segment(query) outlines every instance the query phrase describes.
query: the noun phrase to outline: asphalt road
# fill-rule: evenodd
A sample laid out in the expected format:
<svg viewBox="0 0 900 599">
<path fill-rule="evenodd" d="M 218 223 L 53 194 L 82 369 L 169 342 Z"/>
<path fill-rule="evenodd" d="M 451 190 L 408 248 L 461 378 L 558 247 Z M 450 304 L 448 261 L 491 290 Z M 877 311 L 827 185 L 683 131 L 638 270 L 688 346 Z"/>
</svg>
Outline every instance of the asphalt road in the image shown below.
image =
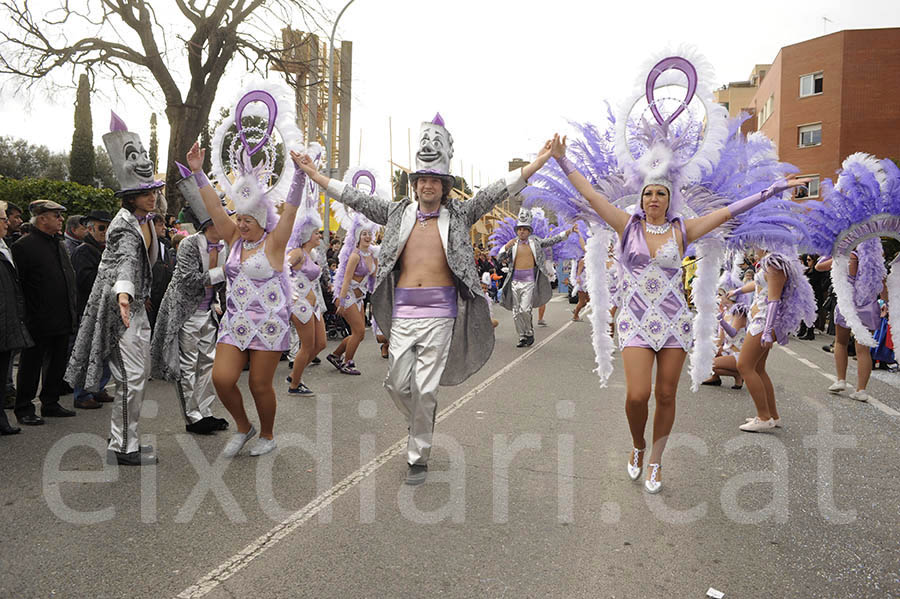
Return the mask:
<svg viewBox="0 0 900 599">
<path fill-rule="evenodd" d="M 387 365 L 368 336 L 357 357 L 362 377 L 343 376 L 326 363 L 309 369 L 305 381 L 319 396 L 304 401 L 286 394 L 286 362 L 278 370 L 277 452 L 266 457 L 216 461 L 228 434 L 200 437 L 186 434 L 172 386 L 151 382 L 140 430 L 159 450 L 160 465 L 143 469 L 106 467 L 102 459 L 108 425 L 108 407 L 26 429 L 18 436 L 0 438 L 3 522 L 0 538 L 0 597 L 654 597 L 703 598 L 711 586 L 727 597 L 900 597 L 900 375 L 880 373 L 868 389 L 877 401 L 865 405 L 827 392 L 833 357 L 820 349 L 827 337 L 774 350 L 769 363 L 785 428 L 773 434 L 743 434 L 736 427 L 754 411 L 746 390 L 704 387 L 692 394 L 686 365 L 679 390 L 677 419 L 663 465 L 663 492 L 651 497 L 624 472 L 630 444 L 624 413 L 624 379 L 619 355 L 609 387 L 601 389 L 593 369 L 589 323 L 569 323 L 569 305 L 553 300 L 533 348 L 517 350 L 511 316 L 498 307 L 497 343 L 490 363 L 462 386 L 441 389 L 436 441 L 427 484 L 414 489 L 403 486 L 405 424 L 380 385 Z"/>
</svg>

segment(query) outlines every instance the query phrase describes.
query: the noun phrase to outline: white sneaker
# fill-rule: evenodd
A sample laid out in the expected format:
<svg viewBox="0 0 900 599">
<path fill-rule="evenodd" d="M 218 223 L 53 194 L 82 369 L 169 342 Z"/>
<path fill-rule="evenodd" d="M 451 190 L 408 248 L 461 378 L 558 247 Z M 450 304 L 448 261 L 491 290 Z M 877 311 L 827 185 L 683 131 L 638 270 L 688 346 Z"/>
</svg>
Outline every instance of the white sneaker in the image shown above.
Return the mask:
<svg viewBox="0 0 900 599">
<path fill-rule="evenodd" d="M 865 391 L 866 390 L 859 390 L 852 392 L 849 397 L 854 400 L 862 402 L 868 402 L 869 397 Z"/>
<path fill-rule="evenodd" d="M 781 423 L 782 419 L 780 418 L 776 418 L 778 419 L 774 419 L 775 424 L 775 428 L 783 428 Z M 752 422 L 754 419 L 754 417 L 750 417 L 745 420 L 745 422 Z"/>
<path fill-rule="evenodd" d="M 839 393 L 847 389 L 847 384 L 845 380 L 838 380 L 829 387 L 828 391 L 832 393 Z"/>
<path fill-rule="evenodd" d="M 226 445 L 223 451 L 223 455 L 228 458 L 233 458 L 238 454 L 249 439 L 256 435 L 257 431 L 252 424 L 250 430 L 246 433 L 235 433 Z"/>
<path fill-rule="evenodd" d="M 767 430 L 774 429 L 776 425 L 774 419 L 762 420 L 757 417 L 754 418 L 740 426 L 739 429 L 746 432 L 759 432 Z"/>
<path fill-rule="evenodd" d="M 542 319 L 540 320 L 538 320 L 537 324 L 540 326 L 547 326 L 546 322 Z"/>
<path fill-rule="evenodd" d="M 274 439 L 259 438 L 249 452 L 253 457 L 264 455 L 276 449 L 276 443 Z"/>
</svg>

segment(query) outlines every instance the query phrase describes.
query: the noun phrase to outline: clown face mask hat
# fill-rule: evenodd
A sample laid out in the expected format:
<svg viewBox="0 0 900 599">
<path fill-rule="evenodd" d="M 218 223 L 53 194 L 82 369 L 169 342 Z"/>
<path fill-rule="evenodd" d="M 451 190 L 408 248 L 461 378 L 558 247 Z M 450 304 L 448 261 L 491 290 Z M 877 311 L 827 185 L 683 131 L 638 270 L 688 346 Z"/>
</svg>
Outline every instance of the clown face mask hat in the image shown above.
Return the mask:
<svg viewBox="0 0 900 599">
<path fill-rule="evenodd" d="M 410 183 L 414 187 L 418 178 L 425 176 L 435 177 L 452 186 L 456 180 L 450 173 L 450 161 L 453 156 L 453 139 L 446 127 L 441 115 L 437 113 L 431 122 L 423 122 L 420 127 L 419 148 L 416 154 L 416 171 L 409 175 Z"/>
<path fill-rule="evenodd" d="M 112 111 L 111 116 L 110 131 L 103 136 L 103 141 L 108 154 L 117 180 L 121 189 L 115 193 L 117 197 L 137 194 L 162 188 L 166 182 L 154 179 L 154 166 L 137 133 L 128 131 L 126 123 Z"/>
</svg>

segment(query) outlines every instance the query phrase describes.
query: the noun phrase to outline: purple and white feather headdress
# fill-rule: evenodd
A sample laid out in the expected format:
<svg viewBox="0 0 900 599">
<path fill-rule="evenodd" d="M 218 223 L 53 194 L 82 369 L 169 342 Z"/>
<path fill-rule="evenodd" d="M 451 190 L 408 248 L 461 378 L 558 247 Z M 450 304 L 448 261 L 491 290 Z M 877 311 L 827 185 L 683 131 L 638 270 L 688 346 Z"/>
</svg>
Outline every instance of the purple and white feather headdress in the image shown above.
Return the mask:
<svg viewBox="0 0 900 599">
<path fill-rule="evenodd" d="M 266 82 L 255 82 L 240 94 L 231 113 L 215 131 L 212 141 L 212 171 L 216 181 L 225 191 L 238 213 L 251 216 L 267 231 L 273 230 L 277 222 L 276 206 L 284 201 L 290 188 L 294 168 L 290 156 L 290 149 L 302 149 L 304 145 L 303 135 L 297 127 L 293 92 L 283 85 Z M 311 148 L 306 153 L 315 153 Z"/>
</svg>

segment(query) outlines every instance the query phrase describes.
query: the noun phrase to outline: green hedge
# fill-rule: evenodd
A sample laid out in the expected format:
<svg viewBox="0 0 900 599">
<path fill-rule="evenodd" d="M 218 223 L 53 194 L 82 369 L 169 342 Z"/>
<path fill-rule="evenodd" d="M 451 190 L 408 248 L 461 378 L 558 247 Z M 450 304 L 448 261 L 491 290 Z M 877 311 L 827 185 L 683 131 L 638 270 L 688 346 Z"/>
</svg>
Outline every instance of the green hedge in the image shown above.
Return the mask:
<svg viewBox="0 0 900 599">
<path fill-rule="evenodd" d="M 114 197 L 114 192 L 109 189 L 99 189 L 72 182 L 43 179 L 26 178 L 22 180 L 0 177 L 0 200 L 13 203 L 27 212 L 30 202 L 41 199 L 48 199 L 65 206 L 69 214 L 86 214 L 92 210 L 105 210 L 114 214 L 121 205 L 118 199 Z"/>
</svg>

